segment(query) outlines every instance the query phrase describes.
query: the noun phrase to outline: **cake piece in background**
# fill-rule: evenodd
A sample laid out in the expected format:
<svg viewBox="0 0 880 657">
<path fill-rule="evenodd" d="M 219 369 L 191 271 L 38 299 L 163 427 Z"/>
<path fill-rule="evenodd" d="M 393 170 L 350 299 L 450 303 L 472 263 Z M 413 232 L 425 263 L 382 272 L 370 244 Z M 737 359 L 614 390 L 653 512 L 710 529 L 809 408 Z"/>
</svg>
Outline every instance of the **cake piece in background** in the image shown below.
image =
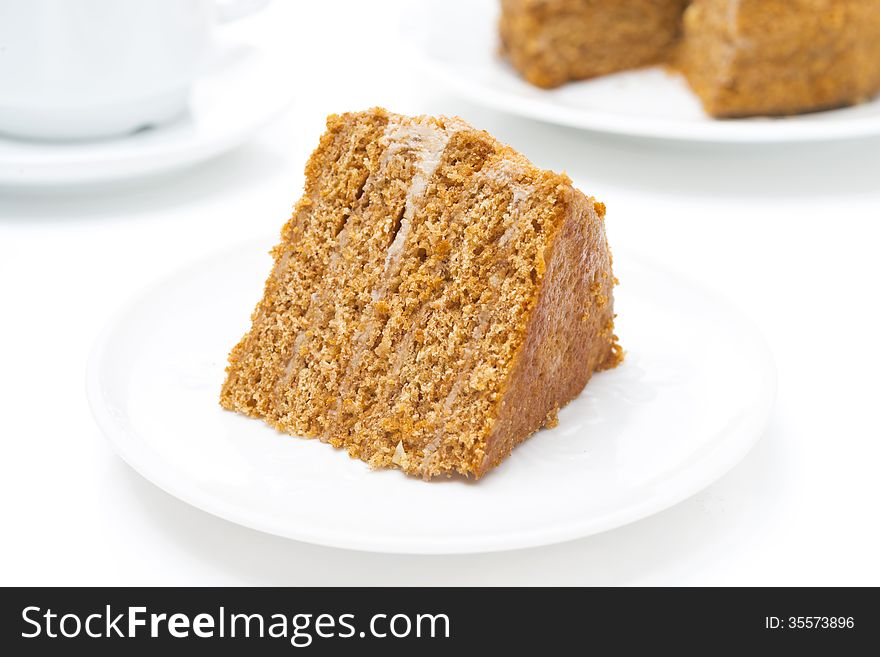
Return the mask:
<svg viewBox="0 0 880 657">
<path fill-rule="evenodd" d="M 477 478 L 502 461 L 518 443 L 542 427 L 554 425 L 557 410 L 579 394 L 594 371 L 616 366 L 622 356 L 613 331 L 613 275 L 604 226 L 604 205 L 576 190 L 566 176 L 538 169 L 515 151 L 459 119 L 402 116 L 378 109 L 329 117 L 326 131 L 307 165 L 305 191 L 273 252 L 274 263 L 249 331 L 231 353 L 220 400 L 223 407 L 258 418 L 289 434 L 320 438 L 377 467 L 394 467 L 425 478 L 456 473 Z"/>
<path fill-rule="evenodd" d="M 851 105 L 868 100 L 880 91 L 880 0 L 694 0 L 685 13 L 683 38 L 676 65 L 683 72 L 708 113 L 716 117 L 741 117 L 759 115 L 789 115 Z"/>
<path fill-rule="evenodd" d="M 557 87 L 569 81 L 586 79 L 623 70 L 659 63 L 666 60 L 680 33 L 681 13 L 689 0 L 501 0 L 501 16 L 499 26 L 503 52 L 512 65 L 528 82 L 543 88 Z"/>
</svg>

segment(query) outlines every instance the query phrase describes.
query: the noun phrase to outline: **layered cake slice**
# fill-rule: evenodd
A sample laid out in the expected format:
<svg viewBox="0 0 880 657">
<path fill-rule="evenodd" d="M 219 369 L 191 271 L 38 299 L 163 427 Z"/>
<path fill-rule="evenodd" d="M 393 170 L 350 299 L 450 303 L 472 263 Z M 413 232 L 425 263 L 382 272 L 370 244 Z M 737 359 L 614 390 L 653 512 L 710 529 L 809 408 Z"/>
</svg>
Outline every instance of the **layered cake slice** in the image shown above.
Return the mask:
<svg viewBox="0 0 880 657">
<path fill-rule="evenodd" d="M 684 15 L 684 35 L 677 63 L 709 114 L 718 117 L 737 117 L 757 115 L 787 115 L 851 105 L 870 99 L 880 91 L 880 0 L 694 0 Z"/>
<path fill-rule="evenodd" d="M 502 51 L 515 69 L 529 82 L 543 88 L 557 87 L 569 81 L 580 80 L 664 61 L 679 36 L 682 12 L 689 0 L 501 0 L 501 15 L 499 23 Z"/>
<path fill-rule="evenodd" d="M 305 191 L 273 252 L 274 263 L 249 331 L 231 352 L 220 401 L 224 407 L 258 418 L 289 434 L 319 438 L 377 467 L 394 467 L 425 478 L 456 473 L 478 478 L 504 459 L 514 446 L 542 427 L 554 425 L 556 410 L 578 395 L 594 371 L 616 366 L 622 355 L 613 332 L 613 273 L 604 227 L 604 205 L 574 189 L 566 176 L 537 169 L 518 153 L 458 119 L 402 116 L 378 109 L 328 118 L 326 131 L 307 165 Z"/>
</svg>

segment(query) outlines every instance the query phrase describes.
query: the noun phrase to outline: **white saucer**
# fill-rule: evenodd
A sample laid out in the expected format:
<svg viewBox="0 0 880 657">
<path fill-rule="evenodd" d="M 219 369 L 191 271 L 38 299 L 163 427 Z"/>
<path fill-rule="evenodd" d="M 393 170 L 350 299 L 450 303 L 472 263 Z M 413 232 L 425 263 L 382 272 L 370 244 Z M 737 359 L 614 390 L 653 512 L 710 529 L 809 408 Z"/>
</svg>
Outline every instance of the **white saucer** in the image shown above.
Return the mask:
<svg viewBox="0 0 880 657">
<path fill-rule="evenodd" d="M 554 90 L 543 90 L 524 82 L 498 54 L 498 0 L 427 0 L 417 3 L 407 3 L 407 12 L 402 24 L 403 38 L 410 44 L 417 73 L 427 73 L 476 103 L 506 112 L 567 126 L 621 135 L 707 142 L 733 142 L 756 143 L 816 141 L 880 135 L 880 98 L 857 107 L 786 118 L 760 118 L 719 121 L 707 116 L 682 77 L 658 67 L 638 70 L 570 84 Z"/>
<path fill-rule="evenodd" d="M 285 78 L 278 63 L 254 46 L 228 44 L 219 48 L 207 71 L 195 84 L 191 93 L 188 112 L 178 120 L 122 138 L 90 142 L 67 143 L 27 141 L 0 136 L 0 186 L 34 187 L 74 185 L 115 181 L 177 170 L 211 158 L 242 144 L 258 129 L 282 111 L 292 100 L 292 85 L 284 84 Z"/>
<path fill-rule="evenodd" d="M 658 512 L 701 490 L 729 470 L 749 451 L 765 427 L 775 394 L 775 371 L 763 339 L 738 313 L 691 283 L 623 252 L 616 252 L 618 330 L 628 358 L 618 369 L 596 375 L 582 395 L 559 413 L 559 427 L 538 433 L 517 448 L 508 460 L 477 483 L 454 479 L 425 482 L 394 471 L 376 471 L 324 443 L 282 435 L 263 423 L 222 410 L 217 401 L 228 351 L 244 332 L 270 266 L 269 241 L 214 256 L 172 276 L 139 297 L 113 321 L 95 347 L 88 371 L 88 393 L 95 419 L 124 459 L 146 478 L 179 499 L 235 523 L 285 537 L 327 546 L 394 553 L 461 553 L 495 551 L 549 544 L 605 531 Z"/>
</svg>

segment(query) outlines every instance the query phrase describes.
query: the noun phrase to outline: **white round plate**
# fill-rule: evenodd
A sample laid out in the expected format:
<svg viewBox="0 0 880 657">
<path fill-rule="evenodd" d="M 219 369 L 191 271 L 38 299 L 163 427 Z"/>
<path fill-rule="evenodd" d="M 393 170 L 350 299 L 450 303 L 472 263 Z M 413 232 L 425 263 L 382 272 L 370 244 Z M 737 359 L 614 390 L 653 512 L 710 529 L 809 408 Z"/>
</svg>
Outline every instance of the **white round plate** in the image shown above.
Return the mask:
<svg viewBox="0 0 880 657">
<path fill-rule="evenodd" d="M 19 140 L 0 135 L 0 186 L 34 187 L 79 185 L 109 182 L 174 171 L 214 157 L 242 144 L 257 130 L 288 106 L 292 97 L 292 85 L 282 84 L 286 77 L 278 62 L 257 47 L 241 44 L 228 44 L 218 47 L 204 75 L 194 83 L 187 113 L 177 120 L 121 138 L 87 142 L 49 142 Z"/>
<path fill-rule="evenodd" d="M 880 99 L 855 107 L 794 117 L 717 120 L 708 117 L 682 77 L 657 66 L 569 84 L 554 90 L 543 90 L 524 82 L 499 55 L 499 40 L 497 30 L 499 0 L 424 0 L 408 4 L 402 27 L 403 38 L 410 44 L 416 71 L 431 75 L 474 102 L 499 110 L 562 125 L 621 135 L 707 142 L 731 142 L 758 143 L 815 141 L 880 135 Z"/>
<path fill-rule="evenodd" d="M 267 242 L 213 257 L 173 276 L 141 296 L 116 318 L 96 345 L 89 366 L 88 393 L 95 419 L 124 459 L 144 477 L 185 502 L 233 522 L 273 534 L 326 546 L 395 553 L 470 553 L 530 547 L 582 537 L 632 522 L 671 506 L 717 480 L 746 454 L 764 430 L 775 394 L 775 371 L 765 344 L 753 328 L 734 311 L 689 282 L 623 253 L 617 253 L 619 333 L 628 356 L 619 368 L 596 375 L 579 398 L 560 411 L 558 427 L 540 432 L 515 449 L 510 458 L 478 482 L 452 478 L 427 482 L 392 471 L 377 471 L 322 442 L 283 435 L 263 423 L 224 410 L 217 404 L 228 350 L 242 336 L 271 266 Z"/>
</svg>

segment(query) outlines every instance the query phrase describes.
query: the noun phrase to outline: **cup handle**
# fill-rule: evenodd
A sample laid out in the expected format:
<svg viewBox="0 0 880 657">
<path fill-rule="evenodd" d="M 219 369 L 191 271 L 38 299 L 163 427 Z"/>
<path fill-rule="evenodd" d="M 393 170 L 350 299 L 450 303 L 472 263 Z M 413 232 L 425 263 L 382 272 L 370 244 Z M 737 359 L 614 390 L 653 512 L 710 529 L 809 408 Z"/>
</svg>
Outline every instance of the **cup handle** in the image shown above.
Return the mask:
<svg viewBox="0 0 880 657">
<path fill-rule="evenodd" d="M 255 13 L 265 8 L 268 4 L 270 0 L 214 0 L 215 9 L 218 22 L 223 23 L 231 22 Z"/>
</svg>

